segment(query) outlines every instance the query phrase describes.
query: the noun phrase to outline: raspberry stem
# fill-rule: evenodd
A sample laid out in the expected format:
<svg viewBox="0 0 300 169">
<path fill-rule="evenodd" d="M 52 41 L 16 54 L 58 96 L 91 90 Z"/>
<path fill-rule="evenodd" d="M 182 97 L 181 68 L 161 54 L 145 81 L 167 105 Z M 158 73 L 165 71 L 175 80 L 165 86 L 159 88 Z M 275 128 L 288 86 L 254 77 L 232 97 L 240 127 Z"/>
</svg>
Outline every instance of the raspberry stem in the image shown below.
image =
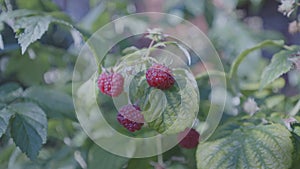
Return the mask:
<svg viewBox="0 0 300 169">
<path fill-rule="evenodd" d="M 157 150 L 158 154 L 157 157 L 158 163 L 161 167 L 162 166 L 164 165 L 162 151 L 162 140 L 161 135 L 158 135 L 157 138 Z"/>
<path fill-rule="evenodd" d="M 145 58 L 149 57 L 150 51 L 150 50 L 152 47 L 155 41 L 153 39 L 150 44 L 146 53 Z"/>
</svg>

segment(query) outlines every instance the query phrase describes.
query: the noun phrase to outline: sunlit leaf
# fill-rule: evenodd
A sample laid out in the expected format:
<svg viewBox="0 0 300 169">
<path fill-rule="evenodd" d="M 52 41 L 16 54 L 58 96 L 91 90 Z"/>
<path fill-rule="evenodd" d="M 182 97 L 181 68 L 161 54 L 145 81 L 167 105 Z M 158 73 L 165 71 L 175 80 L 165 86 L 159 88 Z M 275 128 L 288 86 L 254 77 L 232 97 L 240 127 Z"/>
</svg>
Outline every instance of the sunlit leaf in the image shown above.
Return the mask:
<svg viewBox="0 0 300 169">
<path fill-rule="evenodd" d="M 264 70 L 261 77 L 261 82 L 260 86 L 261 90 L 263 88 L 272 82 L 276 79 L 279 78 L 282 74 L 286 73 L 291 70 L 293 64 L 292 61 L 288 60 L 289 57 L 298 49 L 297 47 L 293 47 L 294 51 L 287 50 L 283 50 L 275 54 L 272 58 L 271 62 Z"/>
<path fill-rule="evenodd" d="M 16 20 L 16 22 L 13 28 L 15 32 L 19 32 L 21 29 L 21 32 L 16 35 L 18 42 L 21 46 L 22 52 L 22 54 L 24 54 L 28 46 L 32 43 L 41 38 L 44 33 L 48 30 L 49 25 L 52 21 L 52 17 L 48 16 L 32 16 L 30 17 L 24 17 L 20 19 Z"/>
<path fill-rule="evenodd" d="M 197 151 L 196 155 L 197 159 L 197 165 L 198 169 L 208 169 L 231 168 L 249 168 L 281 169 L 285 169 L 290 167 L 292 163 L 292 157 L 293 147 L 292 142 L 290 138 L 291 134 L 285 127 L 279 124 L 273 124 L 269 125 L 264 125 L 243 127 L 235 130 L 230 134 L 222 138 L 213 141 L 205 142 L 199 145 Z"/>
</svg>

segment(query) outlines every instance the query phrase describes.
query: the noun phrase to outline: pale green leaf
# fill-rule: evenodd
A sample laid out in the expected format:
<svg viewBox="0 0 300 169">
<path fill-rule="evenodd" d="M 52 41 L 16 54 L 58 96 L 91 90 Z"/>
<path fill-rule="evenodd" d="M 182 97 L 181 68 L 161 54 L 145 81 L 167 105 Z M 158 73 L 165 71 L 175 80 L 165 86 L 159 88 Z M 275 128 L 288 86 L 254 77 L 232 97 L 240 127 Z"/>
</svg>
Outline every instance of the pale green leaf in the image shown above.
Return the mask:
<svg viewBox="0 0 300 169">
<path fill-rule="evenodd" d="M 49 24 L 53 21 L 52 17 L 48 16 L 33 16 L 29 17 L 24 17 L 20 19 L 18 19 L 13 27 L 15 33 L 16 32 L 17 33 L 16 37 L 18 39 L 18 43 L 21 45 L 22 53 L 23 54 L 24 54 L 28 46 L 32 43 L 41 38 L 44 33 L 48 30 Z M 21 31 L 21 33 L 19 33 L 17 32 Z"/>
<path fill-rule="evenodd" d="M 162 113 L 155 112 L 156 116 L 156 119 L 148 123 L 149 127 L 154 129 L 161 133 L 170 134 L 178 133 L 188 127 L 191 127 L 196 117 L 196 115 L 199 109 L 198 104 L 198 94 L 193 85 L 186 77 L 179 76 L 175 76 L 176 81 L 177 85 L 173 86 L 171 89 L 163 91 L 165 97 L 162 97 L 160 93 L 158 92 L 156 93 L 160 96 L 155 98 L 159 100 L 150 101 L 150 105 L 152 101 L 163 104 L 161 108 Z M 167 105 L 164 104 L 165 100 L 167 101 Z M 146 113 L 152 113 L 150 112 L 143 112 Z M 157 110 L 159 109 L 154 109 Z"/>
<path fill-rule="evenodd" d="M 44 112 L 41 108 L 36 105 L 32 103 L 14 103 L 7 108 L 14 113 L 14 117 L 12 122 L 11 131 L 11 135 L 15 143 L 29 158 L 33 160 L 37 157 L 38 153 L 42 147 L 42 144 L 46 142 L 47 136 L 47 121 L 46 116 Z"/>
<path fill-rule="evenodd" d="M 134 52 L 138 51 L 138 47 L 137 49 L 135 46 L 132 46 L 128 47 L 122 50 L 122 53 L 126 55 Z"/>
<path fill-rule="evenodd" d="M 148 98 L 149 100 L 149 107 L 144 113 L 143 111 L 144 117 L 146 122 L 151 122 L 157 118 L 162 115 L 162 114 L 166 108 L 167 104 L 167 99 L 165 95 L 161 90 L 157 89 L 153 89 L 149 94 Z"/>
<path fill-rule="evenodd" d="M 291 70 L 293 64 L 292 61 L 288 60 L 289 56 L 296 52 L 294 51 L 286 50 L 282 50 L 274 55 L 272 58 L 271 62 L 264 70 L 261 77 L 261 82 L 260 87 L 261 89 L 265 87 L 276 79 L 280 77 L 282 74 L 286 73 Z M 295 47 L 293 47 L 294 50 L 298 49 Z"/>
<path fill-rule="evenodd" d="M 247 169 L 258 169 L 262 168 L 267 169 L 286 169 L 291 167 L 292 161 L 293 144 L 290 138 L 291 136 L 290 132 L 283 126 L 279 124 L 272 124 L 270 125 L 264 125 L 243 127 L 235 130 L 231 134 L 216 140 L 202 143 L 198 146 L 196 156 L 198 169 L 221 169 L 219 168 L 234 169 L 238 168 Z"/>
</svg>

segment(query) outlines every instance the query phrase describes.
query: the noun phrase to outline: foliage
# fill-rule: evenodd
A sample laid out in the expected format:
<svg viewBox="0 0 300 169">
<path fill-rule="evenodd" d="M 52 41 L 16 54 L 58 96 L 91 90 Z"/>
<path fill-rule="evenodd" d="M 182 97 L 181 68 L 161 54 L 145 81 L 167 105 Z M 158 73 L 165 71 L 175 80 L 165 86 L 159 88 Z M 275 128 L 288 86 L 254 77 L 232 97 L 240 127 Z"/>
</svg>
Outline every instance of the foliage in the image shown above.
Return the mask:
<svg viewBox="0 0 300 169">
<path fill-rule="evenodd" d="M 210 76 L 221 76 L 227 79 L 227 91 L 218 91 L 220 95 L 227 94 L 224 115 L 219 126 L 212 136 L 206 140 L 202 140 L 196 149 L 186 150 L 177 146 L 157 157 L 151 157 L 138 159 L 121 157 L 110 153 L 98 146 L 90 140 L 81 127 L 76 116 L 72 98 L 72 75 L 79 50 L 84 42 L 95 31 L 113 18 L 132 13 L 138 3 L 129 0 L 117 2 L 90 0 L 91 11 L 77 23 L 53 2 L 49 0 L 22 1 L 18 0 L 10 1 L 1 1 L 0 30 L 0 168 L 96 168 L 100 166 L 107 169 L 126 168 L 152 168 L 161 165 L 168 169 L 182 168 L 186 169 L 225 168 L 298 168 L 300 158 L 300 134 L 299 119 L 300 99 L 299 56 L 300 46 L 287 44 L 279 33 L 264 30 L 254 31 L 239 18 L 237 10 L 243 7 L 245 3 L 259 11 L 265 0 L 255 1 L 230 0 L 225 3 L 206 0 L 177 1 L 169 0 L 165 1 L 162 10 L 196 22 L 200 18 L 205 20 L 207 28 L 206 32 L 219 53 L 226 73 L 216 71 L 209 74 L 199 70 L 201 66 L 196 64 L 195 53 L 178 41 L 170 38 L 158 29 L 150 29 L 147 36 L 139 36 L 123 40 L 110 51 L 99 65 L 99 71 L 101 66 L 121 73 L 125 78 L 124 92 L 128 94 L 131 103 L 139 103 L 147 124 L 145 128 L 135 133 L 130 133 L 122 128 L 115 119 L 116 111 L 111 109 L 112 100 L 106 96 L 97 93 L 100 108 L 108 112 L 104 116 L 114 129 L 126 135 L 141 137 L 159 133 L 176 134 L 193 125 L 201 135 L 205 130 L 205 124 L 197 123 L 206 120 L 210 105 L 211 85 Z M 167 65 L 173 62 L 172 58 L 161 58 L 151 56 L 155 51 L 166 48 L 181 52 L 191 69 L 179 68 L 172 68 L 176 82 L 172 88 L 163 91 L 149 87 L 144 76 L 146 68 L 153 63 L 163 63 Z M 282 1 L 278 10 L 289 18 L 294 19 L 296 24 L 290 25 L 294 32 L 300 32 L 297 13 L 299 1 Z M 272 53 L 270 61 L 262 57 L 262 51 Z M 286 93 L 286 88 L 293 88 L 293 96 Z M 147 45 L 139 45 L 141 38 Z"/>
</svg>

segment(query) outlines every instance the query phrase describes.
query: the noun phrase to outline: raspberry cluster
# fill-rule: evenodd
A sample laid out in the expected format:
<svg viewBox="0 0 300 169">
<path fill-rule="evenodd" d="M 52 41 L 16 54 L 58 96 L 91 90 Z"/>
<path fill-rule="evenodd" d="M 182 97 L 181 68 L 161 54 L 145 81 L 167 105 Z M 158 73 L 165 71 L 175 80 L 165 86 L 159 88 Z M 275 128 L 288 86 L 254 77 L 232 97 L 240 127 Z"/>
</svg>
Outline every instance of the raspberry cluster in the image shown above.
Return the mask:
<svg viewBox="0 0 300 169">
<path fill-rule="evenodd" d="M 173 86 L 175 82 L 175 80 L 170 69 L 162 64 L 155 64 L 149 68 L 146 72 L 146 79 L 149 86 L 163 90 L 166 90 Z M 117 119 L 120 124 L 131 132 L 139 131 L 145 122 L 144 118 L 139 107 L 135 105 L 128 104 L 120 108 L 120 109 L 117 115 Z M 116 97 L 120 95 L 123 91 L 124 85 L 124 78 L 120 73 L 108 72 L 104 71 L 98 78 L 98 87 L 101 92 L 112 97 Z"/>
</svg>

